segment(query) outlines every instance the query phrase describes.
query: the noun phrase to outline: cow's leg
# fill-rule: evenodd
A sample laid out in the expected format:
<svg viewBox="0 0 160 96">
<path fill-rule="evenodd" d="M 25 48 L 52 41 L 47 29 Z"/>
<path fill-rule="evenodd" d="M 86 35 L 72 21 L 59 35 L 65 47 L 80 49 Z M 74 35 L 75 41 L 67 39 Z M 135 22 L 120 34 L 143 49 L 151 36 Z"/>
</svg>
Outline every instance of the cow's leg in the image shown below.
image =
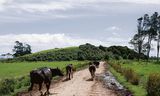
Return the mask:
<svg viewBox="0 0 160 96">
<path fill-rule="evenodd" d="M 46 93 L 49 94 L 50 94 L 49 90 L 51 82 L 50 80 L 47 84 L 46 82 L 46 86 L 47 90 Z"/>
<path fill-rule="evenodd" d="M 39 83 L 39 90 L 41 94 L 41 96 L 43 96 L 43 92 L 41 91 L 42 85 L 42 83 Z"/>
<path fill-rule="evenodd" d="M 73 71 L 71 73 L 72 75 L 72 79 L 73 77 Z"/>
<path fill-rule="evenodd" d="M 94 78 L 94 72 L 93 69 L 91 75 L 92 73 L 92 81 Z"/>
<path fill-rule="evenodd" d="M 69 81 L 71 78 L 71 72 L 69 72 Z"/>
<path fill-rule="evenodd" d="M 31 83 L 31 85 L 28 90 L 28 91 L 32 91 L 34 83 Z"/>
<path fill-rule="evenodd" d="M 70 78 L 70 73 L 68 71 L 68 79 L 70 79 L 69 76 Z"/>
<path fill-rule="evenodd" d="M 95 78 L 95 72 L 93 72 L 93 78 Z"/>
<path fill-rule="evenodd" d="M 92 72 L 90 70 L 91 80 L 92 78 Z"/>
<path fill-rule="evenodd" d="M 66 75 L 67 79 L 66 77 L 67 80 L 69 78 L 68 71 L 67 69 Z"/>
<path fill-rule="evenodd" d="M 93 79 L 95 79 L 95 71 L 93 71 Z"/>
</svg>

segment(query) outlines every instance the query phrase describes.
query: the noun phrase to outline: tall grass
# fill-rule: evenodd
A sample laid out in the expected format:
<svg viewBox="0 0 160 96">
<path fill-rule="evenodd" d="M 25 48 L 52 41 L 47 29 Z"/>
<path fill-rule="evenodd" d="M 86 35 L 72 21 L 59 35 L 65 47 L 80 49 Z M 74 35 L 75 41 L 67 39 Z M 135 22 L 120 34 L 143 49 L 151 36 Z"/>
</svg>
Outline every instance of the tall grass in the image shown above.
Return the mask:
<svg viewBox="0 0 160 96">
<path fill-rule="evenodd" d="M 148 96 L 160 96 L 160 73 L 153 73 L 149 75 L 149 78 L 147 84 L 147 90 Z"/>
</svg>

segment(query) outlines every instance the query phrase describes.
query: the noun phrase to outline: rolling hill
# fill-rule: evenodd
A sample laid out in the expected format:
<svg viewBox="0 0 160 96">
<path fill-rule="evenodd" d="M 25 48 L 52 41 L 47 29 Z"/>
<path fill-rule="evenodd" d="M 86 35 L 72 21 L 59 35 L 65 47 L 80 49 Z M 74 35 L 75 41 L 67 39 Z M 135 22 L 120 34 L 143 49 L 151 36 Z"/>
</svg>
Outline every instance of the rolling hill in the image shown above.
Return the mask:
<svg viewBox="0 0 160 96">
<path fill-rule="evenodd" d="M 94 60 L 111 59 L 136 59 L 138 57 L 138 53 L 137 53 L 131 49 L 125 46 L 115 46 L 105 47 L 101 45 L 99 46 L 95 46 L 88 43 L 81 45 L 78 47 L 72 47 L 62 48 L 58 48 L 47 50 L 42 51 L 19 57 L 11 59 L 5 60 L 2 61 L 5 62 L 15 62 L 20 61 L 18 62 L 25 61 L 63 61 L 80 60 Z M 141 54 L 141 58 L 145 58 L 146 56 L 143 54 Z"/>
</svg>

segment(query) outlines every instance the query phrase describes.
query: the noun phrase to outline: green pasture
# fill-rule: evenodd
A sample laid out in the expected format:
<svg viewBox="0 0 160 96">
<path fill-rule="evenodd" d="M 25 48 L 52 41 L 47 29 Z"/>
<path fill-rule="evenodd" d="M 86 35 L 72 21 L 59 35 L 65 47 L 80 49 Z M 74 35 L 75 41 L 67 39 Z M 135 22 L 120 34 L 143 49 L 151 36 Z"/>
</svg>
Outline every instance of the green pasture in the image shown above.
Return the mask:
<svg viewBox="0 0 160 96">
<path fill-rule="evenodd" d="M 19 77 L 29 75 L 29 72 L 34 69 L 42 67 L 46 67 L 57 68 L 57 67 L 63 70 L 64 71 L 65 66 L 68 64 L 72 64 L 77 68 L 83 66 L 85 62 L 88 62 L 86 61 L 59 61 L 55 62 L 27 62 L 11 63 L 0 63 L 0 79 L 7 78 Z"/>
</svg>

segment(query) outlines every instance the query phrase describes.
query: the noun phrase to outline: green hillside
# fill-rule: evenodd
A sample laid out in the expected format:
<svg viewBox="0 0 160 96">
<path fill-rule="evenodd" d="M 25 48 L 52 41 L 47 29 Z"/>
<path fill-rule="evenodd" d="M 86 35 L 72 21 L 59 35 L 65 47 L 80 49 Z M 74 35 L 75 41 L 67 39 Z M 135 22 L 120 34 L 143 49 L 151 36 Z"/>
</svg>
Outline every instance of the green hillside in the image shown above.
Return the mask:
<svg viewBox="0 0 160 96">
<path fill-rule="evenodd" d="M 101 46 L 95 46 L 88 43 L 87 44 L 81 45 L 78 47 L 72 47 L 62 48 L 58 48 L 47 50 L 42 51 L 27 55 L 11 59 L 5 60 L 2 62 L 15 62 L 20 61 L 18 62 L 27 61 L 63 61 L 80 60 L 94 60 L 111 59 L 136 59 L 138 56 L 138 54 L 134 51 L 125 46 L 114 46 L 106 47 L 99 45 Z M 145 58 L 145 55 L 142 54 L 141 58 Z"/>
</svg>

